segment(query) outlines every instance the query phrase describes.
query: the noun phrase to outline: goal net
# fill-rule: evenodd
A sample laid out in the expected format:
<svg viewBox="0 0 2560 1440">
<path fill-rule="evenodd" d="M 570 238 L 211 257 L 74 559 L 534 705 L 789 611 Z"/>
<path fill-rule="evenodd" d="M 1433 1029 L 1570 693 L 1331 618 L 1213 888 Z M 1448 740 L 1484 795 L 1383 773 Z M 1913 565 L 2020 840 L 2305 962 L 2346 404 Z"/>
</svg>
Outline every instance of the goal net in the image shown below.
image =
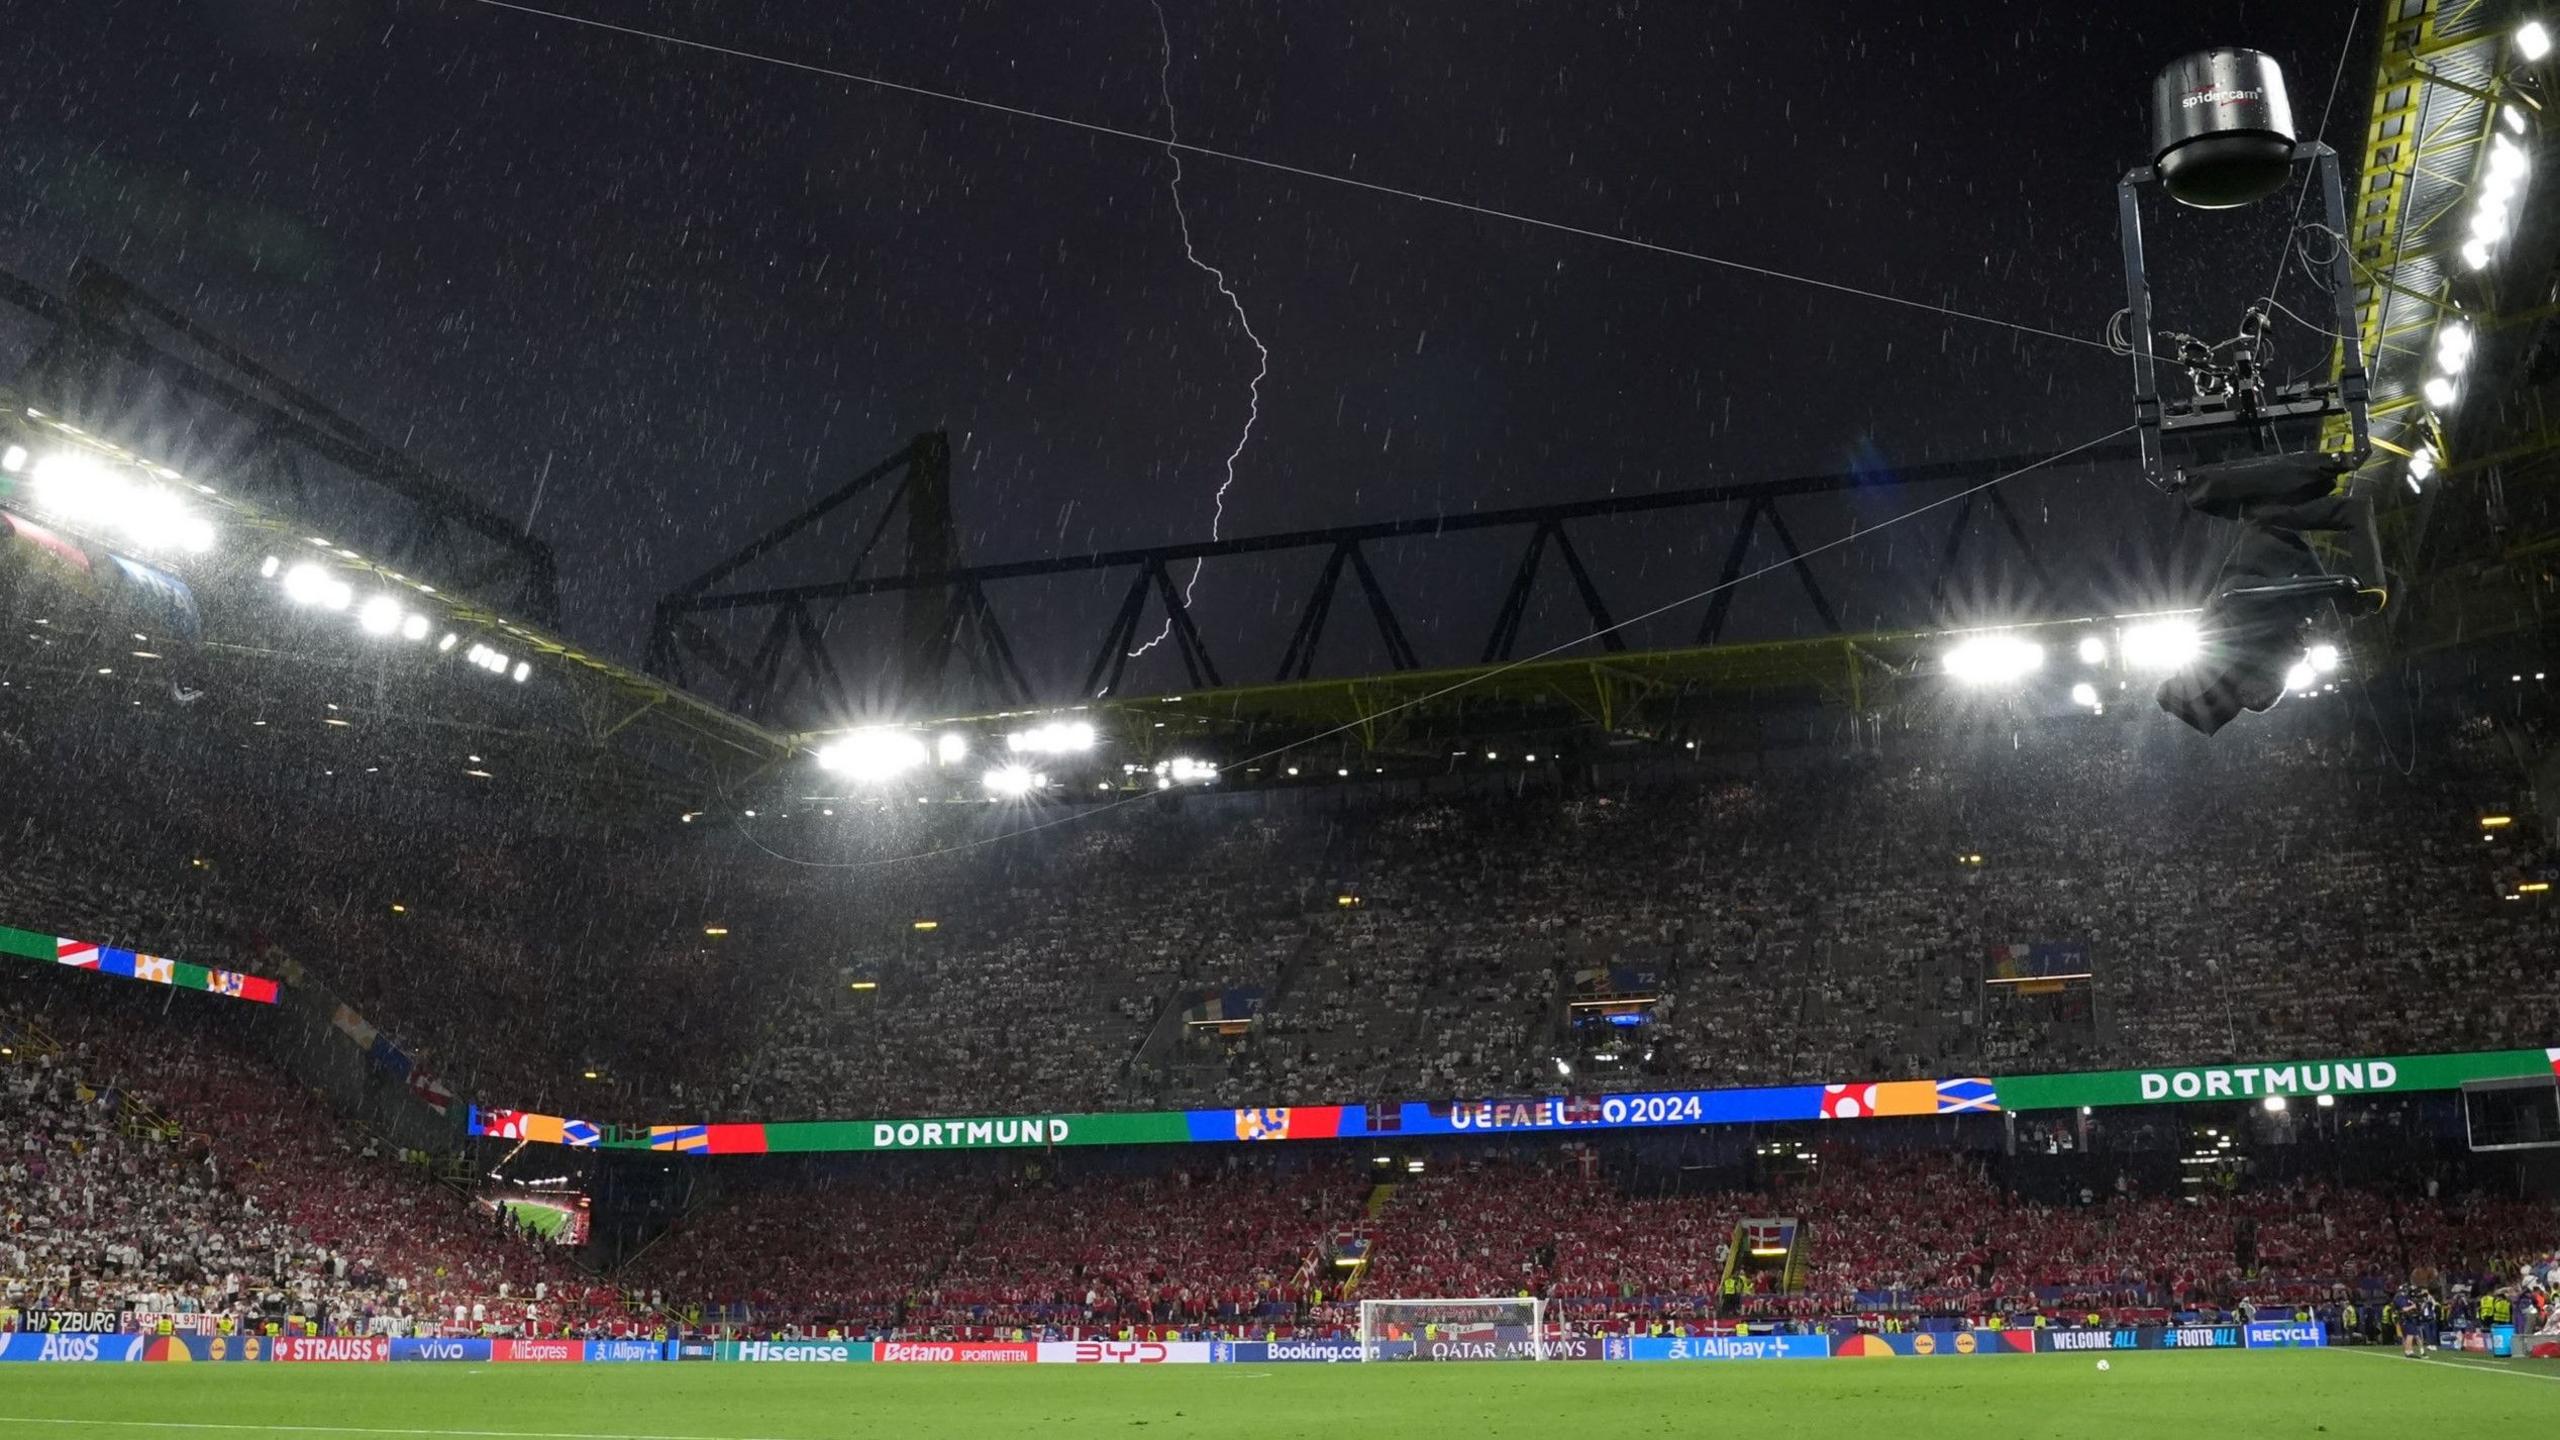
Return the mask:
<svg viewBox="0 0 2560 1440">
<path fill-rule="evenodd" d="M 1359 1313 L 1362 1360 L 1496 1360 L 1549 1358 L 1552 1341 L 1562 1338 L 1548 1329 L 1546 1300 L 1533 1298 L 1362 1299 Z"/>
</svg>

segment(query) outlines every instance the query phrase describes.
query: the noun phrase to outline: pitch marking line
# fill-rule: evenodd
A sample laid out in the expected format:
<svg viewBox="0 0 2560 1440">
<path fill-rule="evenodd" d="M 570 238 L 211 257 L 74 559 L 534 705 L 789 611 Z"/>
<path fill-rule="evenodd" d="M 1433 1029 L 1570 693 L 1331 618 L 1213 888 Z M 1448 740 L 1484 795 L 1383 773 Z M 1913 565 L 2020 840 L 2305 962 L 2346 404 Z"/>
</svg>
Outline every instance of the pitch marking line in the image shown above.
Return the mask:
<svg viewBox="0 0 2560 1440">
<path fill-rule="evenodd" d="M 443 1440 L 782 1440 L 778 1437 L 649 1434 L 629 1431 L 597 1432 L 543 1432 L 403 1427 L 364 1427 L 329 1425 L 260 1424 L 10 1416 L 0 1415 L 0 1426 L 19 1425 L 202 1432 L 427 1437 Z"/>
<path fill-rule="evenodd" d="M 2510 1368 L 2497 1362 L 2477 1362 L 2428 1356 L 2417 1357 L 2423 1364 L 2560 1384 L 2560 1374 L 2546 1373 Z M 2354 1351 L 2348 1352 L 2376 1358 L 2403 1360 L 2410 1358 L 2396 1352 L 2386 1355 L 2378 1351 Z"/>
</svg>

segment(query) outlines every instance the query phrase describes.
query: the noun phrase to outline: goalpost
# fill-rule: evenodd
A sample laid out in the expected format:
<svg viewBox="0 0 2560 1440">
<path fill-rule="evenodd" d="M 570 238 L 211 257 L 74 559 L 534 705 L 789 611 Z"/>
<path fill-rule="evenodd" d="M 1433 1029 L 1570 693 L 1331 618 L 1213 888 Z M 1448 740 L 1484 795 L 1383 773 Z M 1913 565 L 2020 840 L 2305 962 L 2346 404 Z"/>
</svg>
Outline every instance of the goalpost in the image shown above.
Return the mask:
<svg viewBox="0 0 2560 1440">
<path fill-rule="evenodd" d="M 1550 1342 L 1560 1338 L 1547 1329 L 1547 1301 L 1542 1298 L 1484 1298 L 1361 1299 L 1358 1336 L 1362 1361 L 1415 1359 L 1432 1360 L 1548 1359 Z"/>
</svg>

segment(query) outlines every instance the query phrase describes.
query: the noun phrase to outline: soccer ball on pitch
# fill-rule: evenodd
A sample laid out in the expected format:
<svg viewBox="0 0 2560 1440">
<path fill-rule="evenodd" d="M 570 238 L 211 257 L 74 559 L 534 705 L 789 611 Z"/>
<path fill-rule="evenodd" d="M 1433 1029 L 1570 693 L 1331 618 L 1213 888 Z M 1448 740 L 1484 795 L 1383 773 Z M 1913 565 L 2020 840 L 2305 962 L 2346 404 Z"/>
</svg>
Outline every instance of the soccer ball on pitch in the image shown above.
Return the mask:
<svg viewBox="0 0 2560 1440">
<path fill-rule="evenodd" d="M 2096 1367 L 2099 1371 L 2104 1372 L 2111 1370 L 2110 1362 L 2106 1359 L 2101 1358 L 2096 1363 Z"/>
</svg>

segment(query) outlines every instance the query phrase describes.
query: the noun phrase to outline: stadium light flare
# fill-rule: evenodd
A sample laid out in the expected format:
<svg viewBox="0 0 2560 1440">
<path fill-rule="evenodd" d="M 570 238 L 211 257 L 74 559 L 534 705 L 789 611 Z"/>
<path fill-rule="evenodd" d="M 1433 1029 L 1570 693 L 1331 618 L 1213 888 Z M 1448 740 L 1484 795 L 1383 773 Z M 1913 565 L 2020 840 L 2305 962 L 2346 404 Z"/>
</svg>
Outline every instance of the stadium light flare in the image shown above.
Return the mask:
<svg viewBox="0 0 2560 1440">
<path fill-rule="evenodd" d="M 955 731 L 942 733 L 935 741 L 936 756 L 940 763 L 946 766 L 956 765 L 966 759 L 969 749 L 968 737 L 964 734 Z"/>
<path fill-rule="evenodd" d="M 1215 781 L 1219 773 L 1217 765 L 1190 757 L 1177 756 L 1158 765 L 1155 772 L 1161 782 L 1180 784 L 1206 784 Z"/>
<path fill-rule="evenodd" d="M 267 555 L 262 560 L 259 571 L 260 577 L 264 579 L 274 579 L 280 571 L 282 562 L 275 555 Z"/>
<path fill-rule="evenodd" d="M 2550 54 L 2552 42 L 2549 30 L 2539 18 L 2524 22 L 2514 33 L 2514 44 L 2520 56 L 2530 62 L 2538 62 Z"/>
<path fill-rule="evenodd" d="M 29 459 L 29 453 L 23 446 L 11 445 L 4 451 L 0 451 L 0 470 L 9 473 L 18 473 L 24 469 Z"/>
<path fill-rule="evenodd" d="M 2459 375 L 2465 367 L 2475 345 L 2473 333 L 2467 323 L 2457 320 L 2444 325 L 2437 338 L 2436 357 L 2439 368 L 2449 375 Z"/>
<path fill-rule="evenodd" d="M 2318 1108 L 2326 1109 L 2335 1107 L 2336 1102 L 2335 1095 L 2328 1093 L 2321 1093 L 2315 1097 L 2315 1103 Z"/>
<path fill-rule="evenodd" d="M 2081 637 L 2077 645 L 2077 655 L 2081 663 L 2094 666 L 2102 664 L 2107 660 L 2108 650 L 2105 640 L 2094 634 Z"/>
<path fill-rule="evenodd" d="M 404 618 L 403 612 L 397 601 L 389 595 L 377 594 L 366 599 L 356 612 L 359 628 L 366 634 L 381 637 L 390 636 L 398 630 Z"/>
<path fill-rule="evenodd" d="M 1050 723 L 1007 734 L 1006 746 L 1012 752 L 1036 754 L 1065 754 L 1089 751 L 1095 746 L 1096 733 L 1091 723 L 1080 721 Z"/>
<path fill-rule="evenodd" d="M 2338 646 L 2332 643 L 2323 642 L 2310 647 L 2306 653 L 2306 660 L 2315 671 L 2324 674 L 2336 672 L 2341 662 L 2341 653 Z"/>
<path fill-rule="evenodd" d="M 1046 777 L 1022 765 L 1008 764 L 989 769 L 983 777 L 984 787 L 994 796 L 1001 798 L 1017 798 L 1046 787 Z"/>
<path fill-rule="evenodd" d="M 410 613 L 401 621 L 400 632 L 403 638 L 412 642 L 424 641 L 431 627 L 429 620 L 422 614 Z"/>
<path fill-rule="evenodd" d="M 2273 1114 L 2284 1113 L 2289 1106 L 2286 1097 L 2279 1095 L 2270 1095 L 2265 1097 L 2262 1102 L 2263 1109 L 2267 1112 Z"/>
<path fill-rule="evenodd" d="M 2512 815 L 2496 814 L 2483 816 L 2479 822 L 2482 828 L 2487 829 L 2505 828 L 2510 826 L 2514 823 Z"/>
<path fill-rule="evenodd" d="M 69 522 L 117 532 L 142 549 L 204 553 L 212 549 L 216 539 L 212 524 L 192 511 L 173 492 L 153 482 L 132 483 L 94 457 L 74 450 L 48 454 L 35 462 L 31 474 L 33 497 L 44 509 Z"/>
<path fill-rule="evenodd" d="M 352 587 L 332 575 L 324 567 L 312 562 L 300 562 L 287 569 L 282 578 L 282 588 L 288 600 L 298 605 L 335 611 L 344 610 L 353 602 Z"/>
<path fill-rule="evenodd" d="M 2130 627 L 2123 633 L 2123 656 L 2127 665 L 2142 670 L 2176 670 L 2191 662 L 2201 649 L 2201 634 L 2194 622 L 2183 620 L 2147 622 Z"/>
<path fill-rule="evenodd" d="M 2284 678 L 2284 684 L 2287 691 L 2308 691 L 2316 685 L 2316 671 L 2308 658 L 2297 662 L 2286 671 Z"/>
<path fill-rule="evenodd" d="M 2428 378 L 2422 387 L 2422 393 L 2429 405 L 2439 411 L 2450 410 L 2458 397 L 2458 391 L 2454 381 L 2450 377 L 2439 375 Z"/>
<path fill-rule="evenodd" d="M 2081 682 L 2074 685 L 2070 692 L 2070 698 L 2075 705 L 2094 708 L 2100 702 L 2095 686 L 2087 682 Z"/>
<path fill-rule="evenodd" d="M 528 681 L 531 671 L 530 662 L 520 661 L 515 664 L 511 673 L 511 677 L 514 682 L 521 684 Z"/>
<path fill-rule="evenodd" d="M 1963 683 L 1982 685 L 2012 683 L 2041 668 L 2044 660 L 2043 646 L 2012 635 L 1987 635 L 1970 638 L 1946 652 L 1942 660 L 1946 674 Z"/>
<path fill-rule="evenodd" d="M 927 747 L 920 738 L 906 731 L 875 729 L 851 733 L 818 750 L 816 759 L 822 768 L 860 783 L 884 782 L 927 762 Z"/>
</svg>

